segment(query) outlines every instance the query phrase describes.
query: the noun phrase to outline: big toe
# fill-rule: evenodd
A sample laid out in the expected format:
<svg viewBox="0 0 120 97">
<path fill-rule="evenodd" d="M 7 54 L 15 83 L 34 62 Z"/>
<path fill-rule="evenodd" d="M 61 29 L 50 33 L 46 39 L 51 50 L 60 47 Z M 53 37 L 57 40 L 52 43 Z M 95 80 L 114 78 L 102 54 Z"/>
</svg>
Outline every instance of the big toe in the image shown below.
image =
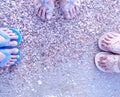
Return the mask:
<svg viewBox="0 0 120 97">
<path fill-rule="evenodd" d="M 17 46 L 19 44 L 15 41 L 11 41 L 5 46 Z"/>
<path fill-rule="evenodd" d="M 64 15 L 66 19 L 70 19 L 71 17 L 69 12 L 65 12 Z"/>
<path fill-rule="evenodd" d="M 46 19 L 50 20 L 52 17 L 52 13 L 47 13 L 46 15 Z"/>
<path fill-rule="evenodd" d="M 11 54 L 16 54 L 20 51 L 19 50 L 18 48 L 13 48 L 11 49 L 5 49 Z"/>
</svg>

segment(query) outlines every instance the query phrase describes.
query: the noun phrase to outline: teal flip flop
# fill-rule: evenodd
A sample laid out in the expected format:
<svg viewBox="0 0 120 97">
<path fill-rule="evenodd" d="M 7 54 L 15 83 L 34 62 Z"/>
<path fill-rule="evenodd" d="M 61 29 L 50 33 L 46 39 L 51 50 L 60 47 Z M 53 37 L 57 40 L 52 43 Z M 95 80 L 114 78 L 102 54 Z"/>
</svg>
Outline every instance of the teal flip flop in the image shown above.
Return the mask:
<svg viewBox="0 0 120 97">
<path fill-rule="evenodd" d="M 15 41 L 19 44 L 18 45 L 20 44 L 22 40 L 22 36 L 21 36 L 20 32 L 13 28 L 7 28 L 10 30 L 18 36 L 18 39 L 14 40 L 14 39 L 11 40 L 8 35 L 1 31 L 0 30 L 0 35 L 6 39 L 5 41 L 0 44 L 0 47 L 12 48 L 14 46 L 6 46 L 7 43 L 11 41 Z"/>
<path fill-rule="evenodd" d="M 13 28 L 9 28 L 9 30 L 10 30 L 18 36 L 18 39 L 14 41 L 17 41 L 18 45 L 21 43 L 22 39 L 22 37 L 19 31 Z"/>
<path fill-rule="evenodd" d="M 10 59 L 11 55 L 18 55 L 20 57 L 16 59 L 18 60 L 16 62 L 15 60 L 14 64 L 9 65 L 12 66 L 13 66 L 17 64 L 18 62 L 19 60 L 20 62 L 21 56 L 21 54 L 20 49 L 17 54 L 11 54 L 6 51 L 7 50 L 1 49 L 0 48 L 0 52 L 4 54 L 5 56 L 5 58 L 1 61 L 0 62 L 0 67 L 3 67 L 6 62 Z"/>
</svg>

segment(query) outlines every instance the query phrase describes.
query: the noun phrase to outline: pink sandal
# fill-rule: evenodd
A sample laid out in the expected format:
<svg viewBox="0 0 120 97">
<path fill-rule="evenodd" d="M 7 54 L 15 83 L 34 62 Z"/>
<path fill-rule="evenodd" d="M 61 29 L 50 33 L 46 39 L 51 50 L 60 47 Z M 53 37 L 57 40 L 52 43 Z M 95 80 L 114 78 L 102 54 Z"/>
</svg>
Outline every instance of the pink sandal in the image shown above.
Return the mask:
<svg viewBox="0 0 120 97">
<path fill-rule="evenodd" d="M 120 55 L 116 55 L 109 53 L 105 52 L 102 52 L 98 53 L 95 57 L 95 63 L 98 69 L 104 72 L 113 72 L 120 73 L 120 65 L 119 67 L 120 62 L 119 64 Z"/>
<path fill-rule="evenodd" d="M 107 33 L 105 34 L 99 39 L 98 44 L 100 49 L 105 51 L 109 51 L 117 54 L 120 54 L 120 34 L 116 33 L 112 33 L 114 32 L 110 33 Z"/>
</svg>

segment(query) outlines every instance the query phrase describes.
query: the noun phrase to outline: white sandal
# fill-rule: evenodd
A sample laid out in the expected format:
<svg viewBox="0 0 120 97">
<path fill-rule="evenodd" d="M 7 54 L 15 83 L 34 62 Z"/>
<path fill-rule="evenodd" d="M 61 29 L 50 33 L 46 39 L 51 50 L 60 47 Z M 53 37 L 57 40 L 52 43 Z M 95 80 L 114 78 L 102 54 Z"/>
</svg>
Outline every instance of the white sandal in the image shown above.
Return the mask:
<svg viewBox="0 0 120 97">
<path fill-rule="evenodd" d="M 54 11 L 54 6 L 50 6 L 48 3 L 49 0 L 41 0 L 40 2 L 36 4 L 35 9 L 36 13 L 43 4 L 46 8 L 46 13 L 51 13 L 51 17 L 49 19 L 52 17 L 53 9 Z"/>
<path fill-rule="evenodd" d="M 114 55 L 110 53 L 105 52 L 102 52 L 98 53 L 95 57 L 95 61 L 96 67 L 100 70 L 104 72 L 113 72 L 120 73 L 120 69 L 118 65 L 119 63 L 118 62 L 120 58 L 120 55 Z M 106 56 L 107 54 L 107 59 L 105 60 L 107 60 L 105 65 L 109 67 L 110 66 L 111 67 L 112 66 L 111 70 L 105 70 L 105 68 L 100 66 L 98 62 L 101 60 L 99 60 L 101 56 L 105 56 L 104 55 Z"/>
<path fill-rule="evenodd" d="M 120 54 L 120 34 L 116 33 L 112 33 L 114 32 L 110 33 L 107 33 L 105 34 L 101 37 L 100 38 L 98 42 L 99 47 L 101 50 L 108 51 L 115 53 Z M 106 47 L 110 49 L 109 50 L 103 47 L 102 44 L 102 40 L 103 40 L 110 35 L 113 35 L 112 34 L 117 36 L 115 38 L 110 40 L 110 44 Z"/>
<path fill-rule="evenodd" d="M 74 5 L 78 7 L 79 9 L 80 7 L 80 1 L 68 0 L 65 1 L 68 3 L 65 3 L 67 4 L 60 8 L 62 9 L 60 10 L 61 12 L 62 15 L 65 11 L 68 12 L 69 10 L 70 5 Z"/>
</svg>

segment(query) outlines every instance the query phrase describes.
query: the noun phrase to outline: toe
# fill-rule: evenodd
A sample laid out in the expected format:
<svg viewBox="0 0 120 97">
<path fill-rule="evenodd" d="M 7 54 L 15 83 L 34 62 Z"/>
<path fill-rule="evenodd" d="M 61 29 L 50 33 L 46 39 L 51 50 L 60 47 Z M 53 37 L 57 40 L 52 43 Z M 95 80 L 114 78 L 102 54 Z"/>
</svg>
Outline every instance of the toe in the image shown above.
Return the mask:
<svg viewBox="0 0 120 97">
<path fill-rule="evenodd" d="M 41 19 L 45 20 L 43 19 L 45 19 L 45 15 L 46 11 L 45 7 L 42 7 L 41 10 Z"/>
<path fill-rule="evenodd" d="M 106 36 L 108 37 L 107 38 L 111 39 L 115 37 L 111 34 Z"/>
<path fill-rule="evenodd" d="M 41 18 L 42 11 L 40 7 L 38 11 L 38 16 L 40 16 Z"/>
<path fill-rule="evenodd" d="M 73 12 L 73 8 L 70 8 L 69 12 L 70 14 L 70 18 L 73 18 L 74 13 Z"/>
<path fill-rule="evenodd" d="M 15 59 L 19 58 L 19 55 L 13 55 L 12 54 L 11 59 Z"/>
<path fill-rule="evenodd" d="M 64 15 L 66 19 L 70 19 L 70 14 L 67 10 L 66 12 L 65 10 Z"/>
<path fill-rule="evenodd" d="M 79 13 L 79 9 L 76 5 L 75 7 L 75 10 L 77 14 Z"/>
<path fill-rule="evenodd" d="M 20 51 L 18 50 L 20 49 L 14 48 L 10 49 L 4 49 L 11 54 L 16 54 Z M 17 55 L 12 55 L 11 57 L 15 58 Z"/>
<path fill-rule="evenodd" d="M 16 62 L 18 60 L 16 59 L 10 59 L 10 62 Z"/>
<path fill-rule="evenodd" d="M 105 63 L 101 61 L 98 61 L 98 65 L 101 67 L 104 67 L 105 65 Z"/>
<path fill-rule="evenodd" d="M 12 48 L 9 52 L 12 54 L 16 54 L 19 52 L 19 49 L 16 48 Z M 17 55 L 15 55 L 15 56 L 16 56 Z"/>
<path fill-rule="evenodd" d="M 12 32 L 8 32 L 8 35 L 11 36 L 15 36 L 16 34 Z"/>
<path fill-rule="evenodd" d="M 100 60 L 98 62 L 99 66 L 103 66 L 101 65 L 106 63 L 105 62 Z"/>
<path fill-rule="evenodd" d="M 103 43 L 102 45 L 101 43 L 101 47 L 102 47 L 107 50 L 109 50 L 108 45 Z"/>
<path fill-rule="evenodd" d="M 13 65 L 15 62 L 7 62 L 7 64 L 6 62 L 7 66 Z"/>
<path fill-rule="evenodd" d="M 46 13 L 46 19 L 50 20 L 52 17 L 52 13 L 50 12 L 48 13 Z"/>
<path fill-rule="evenodd" d="M 109 41 L 103 40 L 102 39 L 102 44 L 105 44 L 109 45 Z"/>
<path fill-rule="evenodd" d="M 110 41 L 111 39 L 106 37 L 105 36 L 104 41 Z"/>
<path fill-rule="evenodd" d="M 17 46 L 19 44 L 15 41 L 11 41 L 5 46 Z"/>
<path fill-rule="evenodd" d="M 18 39 L 18 36 L 17 35 L 12 35 L 14 36 L 10 36 L 10 39 L 16 39 L 14 40 Z"/>
<path fill-rule="evenodd" d="M 73 13 L 74 18 L 76 16 L 76 12 L 75 7 L 73 7 L 72 11 Z"/>
</svg>

